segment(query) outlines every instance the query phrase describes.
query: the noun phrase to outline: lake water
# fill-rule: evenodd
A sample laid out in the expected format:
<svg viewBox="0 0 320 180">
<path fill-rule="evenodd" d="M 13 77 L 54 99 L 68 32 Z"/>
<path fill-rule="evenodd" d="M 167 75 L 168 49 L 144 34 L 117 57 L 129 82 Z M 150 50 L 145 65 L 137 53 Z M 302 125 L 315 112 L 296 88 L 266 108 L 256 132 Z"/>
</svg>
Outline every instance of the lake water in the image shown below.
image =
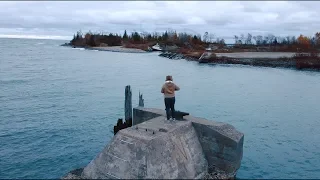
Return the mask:
<svg viewBox="0 0 320 180">
<path fill-rule="evenodd" d="M 241 178 L 320 178 L 320 72 L 300 71 L 289 69 L 268 68 L 228 65 L 208 66 L 182 60 L 171 60 L 160 57 L 153 53 L 137 54 L 92 51 L 60 47 L 64 41 L 15 39 L 0 39 L 0 178 L 59 178 L 72 169 L 85 166 L 99 153 L 112 137 L 113 126 L 119 117 L 124 117 L 124 93 L 126 85 L 131 85 L 133 92 L 133 105 L 137 106 L 139 90 L 143 93 L 146 107 L 164 108 L 160 88 L 167 74 L 172 74 L 175 82 L 182 88 L 177 94 L 177 109 L 188 112 L 192 115 L 232 124 L 245 134 L 243 161 L 236 177 Z"/>
</svg>

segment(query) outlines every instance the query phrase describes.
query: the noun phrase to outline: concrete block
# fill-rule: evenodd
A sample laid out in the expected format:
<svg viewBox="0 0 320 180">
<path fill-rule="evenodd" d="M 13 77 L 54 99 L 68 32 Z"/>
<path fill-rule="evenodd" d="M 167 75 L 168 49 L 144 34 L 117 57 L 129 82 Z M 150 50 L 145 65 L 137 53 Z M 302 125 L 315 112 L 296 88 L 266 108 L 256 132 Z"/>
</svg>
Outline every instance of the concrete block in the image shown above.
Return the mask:
<svg viewBox="0 0 320 180">
<path fill-rule="evenodd" d="M 70 172 L 64 179 L 70 179 L 76 177 L 89 179 L 197 179 L 211 177 L 222 178 L 220 177 L 233 178 L 240 166 L 243 153 L 243 145 L 244 135 L 229 124 L 211 121 L 201 118 L 194 117 L 189 115 L 183 117 L 184 121 L 171 121 L 165 120 L 165 110 L 138 107 L 133 109 L 133 122 L 134 126 L 118 131 L 111 141 L 87 166 L 82 169 L 79 177 L 79 170 L 75 176 Z"/>
<path fill-rule="evenodd" d="M 208 162 L 208 166 L 212 169 L 216 168 L 222 170 L 227 173 L 233 173 L 237 171 L 240 167 L 241 162 L 243 155 L 243 148 L 244 134 L 238 131 L 232 126 L 228 124 L 219 122 L 209 121 L 202 118 L 198 118 L 190 116 L 186 116 L 185 119 L 191 121 L 196 132 L 202 147 L 204 153 Z"/>
</svg>

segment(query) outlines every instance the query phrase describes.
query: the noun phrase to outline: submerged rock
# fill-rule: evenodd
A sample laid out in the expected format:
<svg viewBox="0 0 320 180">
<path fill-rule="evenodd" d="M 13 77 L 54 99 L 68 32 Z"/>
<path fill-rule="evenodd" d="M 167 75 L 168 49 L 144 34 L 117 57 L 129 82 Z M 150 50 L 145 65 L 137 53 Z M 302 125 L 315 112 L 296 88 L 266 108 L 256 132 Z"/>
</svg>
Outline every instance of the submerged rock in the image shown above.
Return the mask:
<svg viewBox="0 0 320 180">
<path fill-rule="evenodd" d="M 76 169 L 69 172 L 68 174 L 61 178 L 62 179 L 82 179 L 81 175 L 83 171 L 83 168 L 78 168 L 80 169 Z"/>
<path fill-rule="evenodd" d="M 59 46 L 72 46 L 71 43 L 65 43 L 63 44 Z"/>
<path fill-rule="evenodd" d="M 175 59 L 176 60 L 185 58 L 184 57 L 182 54 L 170 52 L 164 52 L 160 54 L 159 55 L 159 56 L 164 57 L 171 59 Z"/>
</svg>

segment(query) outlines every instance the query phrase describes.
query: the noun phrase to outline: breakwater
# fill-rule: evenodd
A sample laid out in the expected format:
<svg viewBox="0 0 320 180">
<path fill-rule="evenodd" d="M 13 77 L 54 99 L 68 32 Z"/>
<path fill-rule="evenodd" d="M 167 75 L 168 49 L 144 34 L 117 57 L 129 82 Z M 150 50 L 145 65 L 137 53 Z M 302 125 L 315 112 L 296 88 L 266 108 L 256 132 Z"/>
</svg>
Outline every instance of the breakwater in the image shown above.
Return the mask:
<svg viewBox="0 0 320 180">
<path fill-rule="evenodd" d="M 245 54 L 241 56 L 237 57 L 231 53 L 217 53 L 217 55 L 213 53 L 209 53 L 209 55 L 202 55 L 198 57 L 191 57 L 180 53 L 172 52 L 162 52 L 159 56 L 175 60 L 180 59 L 184 59 L 188 61 L 195 61 L 199 63 L 208 64 L 237 64 L 254 66 L 267 67 L 279 67 L 283 68 L 306 69 L 311 69 L 320 70 L 320 58 L 311 58 L 306 56 L 306 58 L 296 58 L 289 55 L 282 57 L 273 56 L 268 58 L 265 52 L 264 56 L 260 56 L 248 55 L 248 57 L 245 57 Z M 241 54 L 240 52 L 236 54 Z"/>
<path fill-rule="evenodd" d="M 134 126 L 123 129 L 118 132 L 107 146 L 86 166 L 69 172 L 63 179 L 71 179 L 75 178 L 84 179 L 166 179 L 227 179 L 234 178 L 240 166 L 243 154 L 243 147 L 244 135 L 229 124 L 217 122 L 191 116 L 186 114 L 174 121 L 165 120 L 165 111 L 159 109 L 138 107 L 133 109 L 133 122 Z"/>
</svg>

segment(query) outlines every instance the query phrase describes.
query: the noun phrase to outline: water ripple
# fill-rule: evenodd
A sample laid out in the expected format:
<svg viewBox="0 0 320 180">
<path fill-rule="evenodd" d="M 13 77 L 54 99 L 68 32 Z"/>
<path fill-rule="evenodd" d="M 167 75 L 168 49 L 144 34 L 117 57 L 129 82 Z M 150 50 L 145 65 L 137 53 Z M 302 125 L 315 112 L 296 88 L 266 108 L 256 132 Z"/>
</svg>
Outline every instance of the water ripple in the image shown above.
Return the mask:
<svg viewBox="0 0 320 180">
<path fill-rule="evenodd" d="M 320 72 L 298 71 L 290 69 L 252 67 L 248 66 L 220 65 L 208 66 L 182 60 L 174 61 L 164 58 L 157 57 L 157 54 L 127 54 L 103 52 L 82 51 L 56 46 L 65 42 L 45 40 L 0 40 L 0 45 L 2 52 L 0 78 L 0 179 L 13 178 L 31 179 L 58 178 L 72 169 L 85 166 L 100 152 L 113 136 L 113 126 L 124 114 L 124 87 L 128 84 L 132 85 L 134 106 L 138 104 L 138 91 L 143 93 L 146 107 L 164 108 L 162 96 L 159 89 L 167 74 L 171 74 L 181 89 L 177 94 L 177 109 L 189 112 L 193 115 L 217 121 L 230 123 L 245 134 L 243 162 L 236 177 L 240 179 L 319 178 L 320 152 L 320 130 L 318 126 L 320 122 L 319 98 L 320 80 Z"/>
</svg>

